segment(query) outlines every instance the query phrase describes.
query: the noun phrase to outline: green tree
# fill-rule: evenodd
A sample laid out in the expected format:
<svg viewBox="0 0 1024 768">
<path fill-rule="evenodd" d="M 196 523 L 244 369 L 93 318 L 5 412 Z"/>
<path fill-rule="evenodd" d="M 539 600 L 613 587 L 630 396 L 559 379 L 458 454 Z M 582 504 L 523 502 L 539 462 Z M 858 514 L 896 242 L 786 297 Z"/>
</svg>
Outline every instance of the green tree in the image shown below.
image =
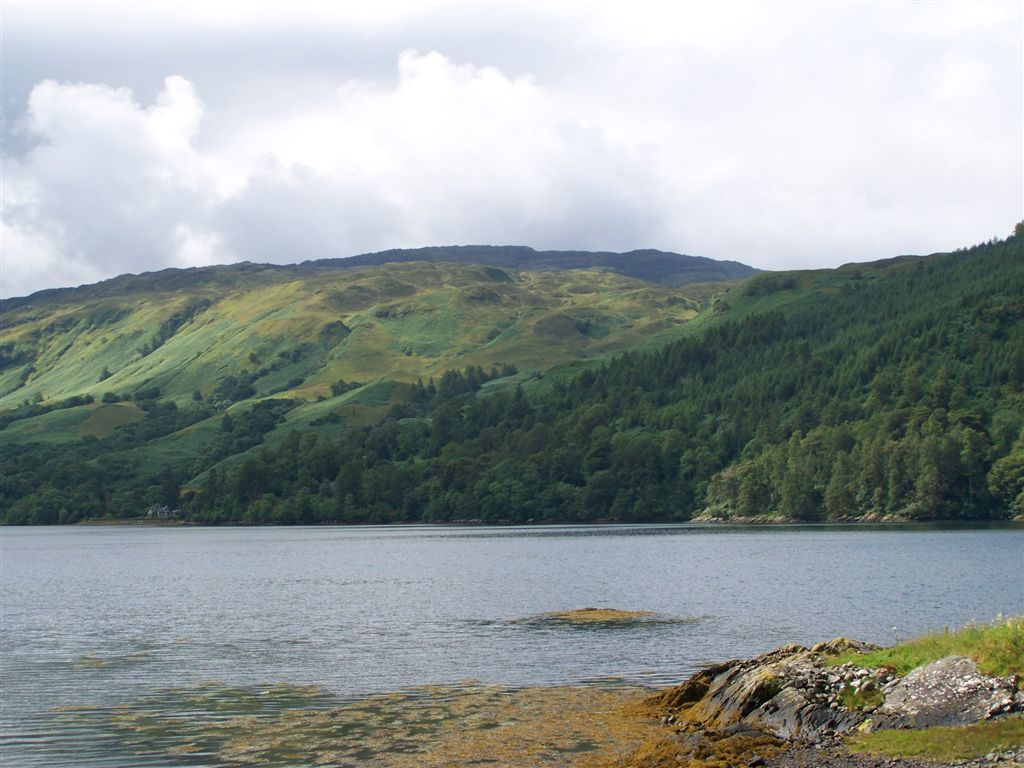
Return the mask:
<svg viewBox="0 0 1024 768">
<path fill-rule="evenodd" d="M 832 473 L 825 491 L 824 500 L 827 517 L 831 520 L 840 520 L 852 518 L 857 514 L 855 479 L 851 460 L 848 454 L 840 452 L 832 468 Z"/>
</svg>

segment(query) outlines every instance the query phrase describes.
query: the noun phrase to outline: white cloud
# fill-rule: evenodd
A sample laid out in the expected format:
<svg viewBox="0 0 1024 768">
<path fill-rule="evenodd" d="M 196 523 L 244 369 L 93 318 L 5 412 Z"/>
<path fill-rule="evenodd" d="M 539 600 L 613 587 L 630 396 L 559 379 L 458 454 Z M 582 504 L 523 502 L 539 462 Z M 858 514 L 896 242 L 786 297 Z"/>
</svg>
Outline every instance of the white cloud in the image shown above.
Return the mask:
<svg viewBox="0 0 1024 768">
<path fill-rule="evenodd" d="M 599 130 L 587 130 L 546 91 L 527 78 L 510 78 L 493 68 L 454 63 L 438 53 L 404 52 L 398 58 L 398 78 L 394 84 L 351 80 L 339 86 L 326 100 L 282 117 L 269 117 L 259 130 L 249 131 L 243 153 L 254 170 L 247 188 L 224 207 L 228 245 L 235 254 L 253 258 L 280 259 L 290 241 L 289 258 L 342 256 L 371 249 L 432 243 L 499 242 L 563 243 L 572 229 L 579 248 L 610 242 L 626 247 L 631 237 L 642 237 L 635 224 L 649 218 L 642 209 L 658 202 L 640 199 L 657 189 L 657 181 L 644 158 L 608 141 Z"/>
<path fill-rule="evenodd" d="M 211 164 L 194 150 L 191 143 L 199 128 L 203 107 L 189 82 L 170 76 L 155 103 L 147 108 L 137 104 L 127 90 L 92 84 L 61 84 L 46 80 L 32 90 L 23 129 L 36 143 L 22 157 L 6 158 L 2 190 L 5 270 L 3 290 L 8 296 L 32 288 L 94 280 L 120 272 L 161 268 L 179 260 L 174 231 L 183 222 L 201 216 L 211 197 Z"/>
<path fill-rule="evenodd" d="M 630 246 L 656 224 L 654 192 L 659 184 L 643 156 L 608 141 L 599 128 L 586 128 L 529 78 L 510 78 L 493 68 L 454 63 L 438 53 L 403 52 L 397 59 L 397 82 L 384 84 L 351 79 L 285 114 L 269 113 L 213 144 L 197 150 L 205 109 L 191 82 L 171 76 L 152 106 L 139 105 L 128 90 L 96 85 L 41 83 L 31 92 L 27 129 L 40 142 L 15 163 L 5 188 L 5 217 L 23 233 L 5 244 L 6 259 L 23 265 L 5 277 L 5 292 L 16 293 L 54 279 L 53 261 L 33 272 L 27 254 L 34 249 L 58 255 L 65 265 L 63 279 L 95 278 L 121 271 L 244 259 L 282 261 L 343 256 L 370 249 L 428 243 L 493 242 L 573 243 L 577 247 Z"/>
<path fill-rule="evenodd" d="M 1007 232 L 1022 215 L 1022 6 L 996 3 L 664 4 L 388 5 L 381 13 L 364 4 L 228 4 L 147 4 L 145 13 L 121 4 L 6 4 L 2 293 L 8 295 L 130 271 L 244 259 L 290 261 L 393 247 L 472 242 L 519 243 L 542 248 L 664 248 L 778 268 L 815 266 L 955 247 Z"/>
</svg>

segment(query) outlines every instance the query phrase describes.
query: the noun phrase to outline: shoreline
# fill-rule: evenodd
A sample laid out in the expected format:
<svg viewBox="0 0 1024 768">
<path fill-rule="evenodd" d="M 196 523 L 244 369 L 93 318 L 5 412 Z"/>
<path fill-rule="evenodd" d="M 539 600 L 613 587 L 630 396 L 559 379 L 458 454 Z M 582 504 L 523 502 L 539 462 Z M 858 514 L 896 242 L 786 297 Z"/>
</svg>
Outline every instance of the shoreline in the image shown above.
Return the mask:
<svg viewBox="0 0 1024 768">
<path fill-rule="evenodd" d="M 591 522 L 581 523 L 572 521 L 531 523 L 487 523 L 467 521 L 437 522 L 340 523 L 330 522 L 312 525 L 293 525 L 238 523 L 215 524 L 178 519 L 153 520 L 145 518 L 90 518 L 67 524 L 39 525 L 16 525 L 0 523 L 0 528 L 62 528 L 116 526 L 223 528 L 303 529 L 374 528 L 486 528 L 507 529 L 522 528 L 537 529 L 565 527 L 599 529 L 651 527 L 672 527 L 701 529 L 734 528 L 759 528 L 763 529 L 802 528 L 814 529 L 925 528 L 959 529 L 964 528 L 1024 528 L 1024 515 L 1008 519 L 950 520 L 917 521 L 896 519 L 825 521 L 812 522 L 758 518 L 696 518 L 684 521 L 622 523 L 618 522 Z"/>
<path fill-rule="evenodd" d="M 673 687 L 652 687 L 604 682 L 519 686 L 468 680 L 449 684 L 432 684 L 346 697 L 309 684 L 270 683 L 249 687 L 201 684 L 135 700 L 109 716 L 90 708 L 71 710 L 65 715 L 75 726 L 111 731 L 129 744 L 150 743 L 151 754 L 184 754 L 196 744 L 203 744 L 216 763 L 279 766 L 298 764 L 362 765 L 393 768 L 447 768 L 487 762 L 500 768 L 529 768 L 542 764 L 581 768 L 978 768 L 1024 766 L 1024 691 L 1016 688 L 1020 676 L 950 669 L 949 660 L 930 678 L 923 671 L 937 662 L 897 671 L 884 655 L 899 650 L 839 638 L 809 647 L 786 645 L 753 657 L 709 665 Z M 929 717 L 956 718 L 966 711 L 980 722 L 961 728 L 976 740 L 971 753 L 944 737 L 951 729 L 925 722 Z M 907 755 L 863 742 L 884 734 L 922 735 L 924 750 Z M 1024 631 L 1024 616 L 982 626 L 979 632 Z M 955 699 L 953 708 L 945 707 L 931 694 L 937 679 Z M 209 714 L 236 710 L 241 714 L 215 724 Z M 607 609 L 625 620 L 645 617 Z M 885 693 L 885 704 L 872 697 L 875 686 Z M 989 717 L 994 694 L 1001 710 Z M 174 712 L 170 720 L 154 717 L 154 712 Z M 1009 709 L 1002 701 L 1011 685 Z M 861 726 L 872 719 L 875 728 Z"/>
<path fill-rule="evenodd" d="M 885 648 L 841 637 L 807 648 L 796 644 L 779 647 L 755 657 L 714 664 L 646 701 L 661 713 L 661 725 L 675 734 L 675 764 L 692 766 L 735 765 L 798 768 L 821 765 L 849 768 L 1024 765 L 1024 617 L 1000 618 L 990 624 L 965 626 L 962 630 L 926 636 Z M 670 759 L 634 764 L 658 768 L 674 765 Z"/>
</svg>

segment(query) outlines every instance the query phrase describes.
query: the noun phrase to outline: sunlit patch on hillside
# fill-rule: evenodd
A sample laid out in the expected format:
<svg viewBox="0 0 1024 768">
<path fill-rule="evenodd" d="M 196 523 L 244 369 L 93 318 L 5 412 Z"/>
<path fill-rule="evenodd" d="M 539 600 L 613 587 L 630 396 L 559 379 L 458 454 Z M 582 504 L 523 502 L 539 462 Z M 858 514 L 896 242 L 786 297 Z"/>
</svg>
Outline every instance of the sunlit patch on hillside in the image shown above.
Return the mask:
<svg viewBox="0 0 1024 768">
<path fill-rule="evenodd" d="M 133 403 L 102 404 L 77 426 L 76 431 L 81 436 L 105 437 L 113 432 L 116 428 L 142 420 L 146 415 Z"/>
</svg>

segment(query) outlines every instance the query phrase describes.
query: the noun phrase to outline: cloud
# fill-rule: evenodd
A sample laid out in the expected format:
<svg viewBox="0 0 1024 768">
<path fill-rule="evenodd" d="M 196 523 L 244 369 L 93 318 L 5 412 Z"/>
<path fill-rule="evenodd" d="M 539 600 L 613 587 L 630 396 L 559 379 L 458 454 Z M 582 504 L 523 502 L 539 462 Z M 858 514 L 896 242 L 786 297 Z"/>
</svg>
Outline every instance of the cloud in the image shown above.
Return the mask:
<svg viewBox="0 0 1024 768">
<path fill-rule="evenodd" d="M 277 262 L 343 256 L 372 249 L 428 243 L 495 242 L 573 243 L 575 247 L 630 247 L 657 225 L 657 179 L 645 157 L 606 139 L 599 127 L 585 126 L 529 78 L 509 78 L 496 69 L 455 63 L 440 54 L 405 51 L 398 57 L 396 82 L 380 83 L 350 79 L 284 114 L 271 111 L 199 150 L 205 108 L 191 82 L 170 76 L 152 105 L 140 105 L 128 90 L 99 85 L 43 82 L 31 92 L 26 127 L 37 144 L 14 163 L 4 188 L 7 262 L 17 266 L 6 273 L 4 290 L 11 294 L 45 284 L 59 274 L 65 281 L 95 279 L 121 271 L 241 259 Z"/>
<path fill-rule="evenodd" d="M 404 246 L 510 242 L 542 248 L 626 249 L 656 247 L 779 268 L 809 267 L 958 247 L 1008 232 L 1024 208 L 1021 6 L 996 3 L 831 4 L 643 4 L 389 5 L 385 12 L 304 2 L 284 12 L 279 3 L 148 5 L 145 12 L 83 0 L 83 4 L 7 3 L 5 13 L 2 215 L 3 259 L 0 289 L 5 295 L 167 266 L 251 260 L 284 262 Z"/>
<path fill-rule="evenodd" d="M 138 105 L 127 90 L 100 85 L 41 82 L 32 92 L 23 129 L 35 143 L 22 157 L 6 159 L 2 190 L 5 264 L 4 291 L 10 294 L 28 288 L 101 278 L 128 269 L 142 271 L 181 262 L 173 233 L 178 226 L 200 216 L 210 201 L 213 169 L 192 147 L 204 110 L 190 82 L 170 76 L 156 101 L 149 108 Z"/>
<path fill-rule="evenodd" d="M 253 174 L 245 190 L 224 207 L 227 246 L 236 254 L 278 260 L 289 241 L 290 259 L 346 255 L 363 250 L 434 243 L 500 242 L 564 243 L 571 239 L 580 247 L 612 244 L 625 247 L 643 234 L 658 185 L 648 159 L 608 140 L 598 128 L 588 128 L 558 104 L 551 94 L 527 78 L 510 78 L 493 68 L 454 63 L 440 54 L 406 51 L 399 56 L 394 85 L 352 80 L 340 85 L 325 102 L 281 118 L 270 118 L 243 149 L 252 167 L 266 168 Z"/>
</svg>

